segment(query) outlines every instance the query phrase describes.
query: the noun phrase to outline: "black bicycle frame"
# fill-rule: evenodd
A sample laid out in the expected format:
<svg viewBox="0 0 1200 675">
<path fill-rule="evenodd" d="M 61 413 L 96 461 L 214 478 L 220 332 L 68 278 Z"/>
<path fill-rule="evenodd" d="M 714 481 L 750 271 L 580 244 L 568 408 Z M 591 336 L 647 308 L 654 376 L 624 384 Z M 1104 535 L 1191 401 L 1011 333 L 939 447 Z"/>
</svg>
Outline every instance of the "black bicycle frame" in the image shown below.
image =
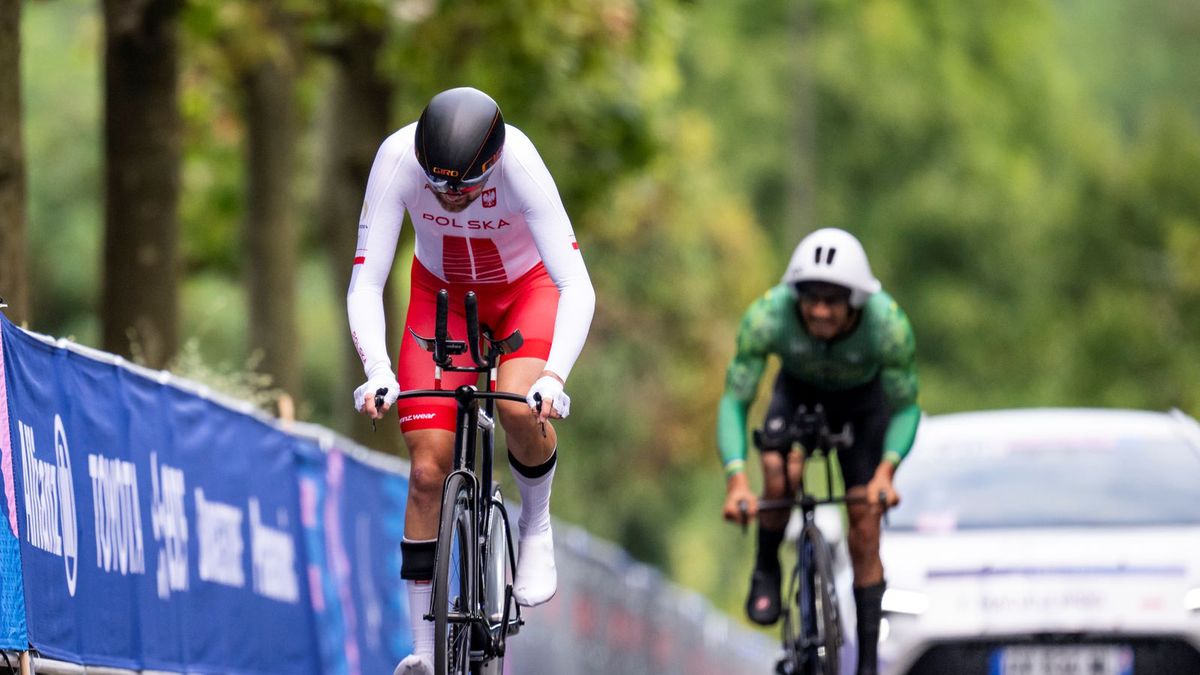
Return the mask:
<svg viewBox="0 0 1200 675">
<path fill-rule="evenodd" d="M 808 619 L 797 617 L 801 627 L 798 647 L 805 659 L 809 659 L 809 649 L 817 645 L 810 641 L 810 631 L 815 629 L 805 622 L 816 621 L 814 596 L 818 591 L 815 575 L 815 563 L 802 548 L 809 543 L 804 531 L 810 528 L 815 528 L 820 539 L 820 531 L 815 522 L 816 507 L 826 504 L 838 504 L 862 501 L 861 497 L 847 499 L 846 495 L 834 496 L 831 457 L 836 450 L 850 447 L 853 443 L 853 434 L 849 425 L 845 425 L 840 433 L 834 434 L 829 430 L 823 407 L 818 404 L 811 411 L 803 404 L 782 431 L 769 433 L 764 430 L 755 430 L 753 437 L 755 445 L 761 450 L 786 447 L 784 476 L 786 493 L 794 493 L 789 498 L 760 501 L 758 507 L 760 511 L 800 508 L 802 515 L 802 530 L 797 542 L 797 564 L 801 569 L 800 583 L 805 585 L 805 607 L 800 610 L 809 613 Z M 805 490 L 803 476 L 793 490 L 786 464 L 786 457 L 796 443 L 803 446 L 806 457 L 822 456 L 825 466 L 826 498 L 817 499 Z M 837 649 L 836 643 L 831 649 Z"/>
<path fill-rule="evenodd" d="M 489 520 L 492 506 L 499 509 L 504 520 L 509 520 L 503 503 L 491 504 L 491 488 L 494 468 L 495 402 L 500 399 L 526 403 L 525 397 L 517 394 L 496 391 L 497 367 L 500 356 L 518 350 L 524 342 L 519 330 L 502 339 L 494 339 L 486 326 L 480 331 L 475 292 L 468 292 L 465 297 L 465 315 L 468 335 L 466 341 L 451 340 L 448 331 L 448 292 L 443 288 L 437 295 L 434 338 L 422 337 L 410 328 L 410 333 L 422 348 L 431 353 L 435 366 L 435 388 L 430 390 L 412 390 L 401 393 L 397 398 L 454 397 L 456 404 L 456 435 L 452 471 L 446 476 L 446 482 L 455 474 L 464 476 L 473 488 L 477 532 L 482 533 Z M 488 382 L 483 392 L 474 385 L 462 385 L 452 391 L 440 388 L 443 372 L 462 372 L 487 374 Z M 500 630 L 491 647 L 494 656 L 503 656 L 510 619 L 509 604 L 506 600 Z M 481 471 L 475 472 L 481 414 L 487 420 L 482 429 L 483 457 Z M 510 568 L 515 570 L 516 564 L 511 533 L 506 527 L 506 544 Z M 482 618 L 472 615 L 479 608 L 468 608 L 453 620 L 461 622 L 473 622 Z M 451 357 L 468 352 L 471 356 L 474 366 L 455 366 Z M 481 338 L 488 346 L 486 352 L 480 352 Z M 382 395 L 376 395 L 376 407 L 382 406 Z M 515 622 L 521 624 L 520 610 L 517 606 Z M 481 602 L 485 601 L 477 588 L 475 595 Z M 475 584 L 479 581 L 473 578 L 469 583 Z"/>
<path fill-rule="evenodd" d="M 853 432 L 849 424 L 844 425 L 841 431 L 835 434 L 828 427 L 823 406 L 817 404 L 811 411 L 804 405 L 799 406 L 793 418 L 782 432 L 767 433 L 763 430 L 755 430 L 752 436 L 757 449 L 785 447 L 789 452 L 796 442 L 803 446 L 806 457 L 821 456 L 824 462 L 826 497 L 817 499 L 805 490 L 803 475 L 791 498 L 762 500 L 758 504 L 759 511 L 791 509 L 798 507 L 802 513 L 802 528 L 817 528 L 815 521 L 816 507 L 827 504 L 843 504 L 866 503 L 869 499 L 866 495 L 850 497 L 843 494 L 834 497 L 831 460 L 834 452 L 852 447 L 854 441 Z M 813 602 L 812 594 L 817 593 L 811 559 L 806 565 L 804 551 L 797 550 L 799 564 L 803 565 L 804 582 L 810 585 L 808 604 Z M 807 626 L 801 633 L 801 647 L 805 652 L 814 645 L 809 642 Z M 787 493 L 793 492 L 785 461 L 784 479 Z M 887 516 L 886 494 L 881 492 L 879 499 L 884 511 L 885 523 Z M 805 545 L 806 538 L 802 532 L 797 544 L 801 547 Z"/>
</svg>

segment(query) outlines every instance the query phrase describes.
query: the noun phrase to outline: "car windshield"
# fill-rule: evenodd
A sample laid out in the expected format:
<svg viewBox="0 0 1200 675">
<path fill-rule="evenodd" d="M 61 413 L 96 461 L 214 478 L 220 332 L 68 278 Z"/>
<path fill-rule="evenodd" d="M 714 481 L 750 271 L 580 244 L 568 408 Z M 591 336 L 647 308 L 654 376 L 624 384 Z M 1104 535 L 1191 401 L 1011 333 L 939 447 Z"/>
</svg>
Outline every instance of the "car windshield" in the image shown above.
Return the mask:
<svg viewBox="0 0 1200 675">
<path fill-rule="evenodd" d="M 895 478 L 904 502 L 890 514 L 890 528 L 940 530 L 1006 527 L 1139 526 L 1200 523 L 1200 452 L 1181 441 L 1161 438 L 1082 438 L 1069 440 L 1000 443 L 993 441 L 956 442 L 914 447 Z"/>
</svg>

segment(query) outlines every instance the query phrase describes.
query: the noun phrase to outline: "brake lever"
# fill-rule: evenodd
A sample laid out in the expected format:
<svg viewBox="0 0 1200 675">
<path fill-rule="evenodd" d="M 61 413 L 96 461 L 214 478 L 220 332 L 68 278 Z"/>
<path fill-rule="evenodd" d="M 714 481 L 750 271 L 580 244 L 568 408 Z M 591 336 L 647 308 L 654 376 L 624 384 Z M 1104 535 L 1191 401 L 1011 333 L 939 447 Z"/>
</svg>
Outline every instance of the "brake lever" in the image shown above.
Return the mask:
<svg viewBox="0 0 1200 675">
<path fill-rule="evenodd" d="M 542 409 L 543 401 L 541 394 L 535 392 L 533 396 L 536 403 L 536 411 L 538 414 L 538 420 L 541 433 L 543 438 L 547 437 L 545 423 L 540 414 Z"/>
<path fill-rule="evenodd" d="M 887 492 L 884 490 L 880 490 L 878 495 L 879 501 L 882 511 L 882 517 L 885 527 L 890 527 L 890 524 L 888 514 L 891 507 L 887 499 Z"/>
<path fill-rule="evenodd" d="M 379 411 L 382 407 L 384 403 L 384 397 L 387 393 L 388 389 L 385 387 L 381 387 L 376 390 L 374 400 L 376 411 Z M 373 416 L 371 419 L 372 429 L 373 433 L 377 431 L 376 420 Z"/>
</svg>

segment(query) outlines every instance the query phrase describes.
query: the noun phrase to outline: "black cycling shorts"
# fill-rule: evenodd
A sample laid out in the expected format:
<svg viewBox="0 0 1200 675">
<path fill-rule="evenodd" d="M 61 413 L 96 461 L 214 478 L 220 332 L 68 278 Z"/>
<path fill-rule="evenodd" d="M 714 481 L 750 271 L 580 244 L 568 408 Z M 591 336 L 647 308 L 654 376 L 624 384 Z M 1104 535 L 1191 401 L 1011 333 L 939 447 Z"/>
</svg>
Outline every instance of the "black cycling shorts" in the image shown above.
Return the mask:
<svg viewBox="0 0 1200 675">
<path fill-rule="evenodd" d="M 823 405 L 830 432 L 838 434 L 846 423 L 850 424 L 853 434 L 853 444 L 850 448 L 837 451 L 846 489 L 866 485 L 873 476 L 882 459 L 884 437 L 891 415 L 880 378 L 876 377 L 866 384 L 843 391 L 829 391 L 818 388 L 788 375 L 781 371 L 776 380 L 764 424 L 766 429 L 780 429 L 791 420 L 800 405 L 804 405 L 811 411 L 817 403 Z M 783 452 L 789 448 L 764 448 L 764 452 Z"/>
</svg>

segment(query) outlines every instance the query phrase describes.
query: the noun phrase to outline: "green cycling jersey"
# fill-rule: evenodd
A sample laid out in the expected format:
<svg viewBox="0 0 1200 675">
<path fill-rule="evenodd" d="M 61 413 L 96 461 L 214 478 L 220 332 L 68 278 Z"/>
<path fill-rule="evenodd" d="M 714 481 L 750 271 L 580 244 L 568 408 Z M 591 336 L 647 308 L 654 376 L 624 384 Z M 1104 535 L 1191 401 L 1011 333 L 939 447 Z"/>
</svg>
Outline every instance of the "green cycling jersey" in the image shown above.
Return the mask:
<svg viewBox="0 0 1200 675">
<path fill-rule="evenodd" d="M 773 354 L 780 359 L 782 370 L 791 376 L 821 389 L 843 391 L 880 378 L 891 413 L 883 448 L 885 460 L 898 465 L 912 446 L 921 412 L 917 404 L 918 384 L 915 366 L 915 342 L 908 318 L 892 297 L 883 291 L 874 293 L 862 308 L 857 323 L 849 333 L 830 341 L 818 340 L 808 334 L 798 313 L 796 292 L 789 284 L 781 284 L 770 289 L 750 306 L 742 319 L 737 339 L 737 351 L 727 370 L 725 390 L 718 411 L 718 445 L 727 476 L 743 470 L 747 451 L 747 412 L 754 399 L 769 356 Z"/>
</svg>

